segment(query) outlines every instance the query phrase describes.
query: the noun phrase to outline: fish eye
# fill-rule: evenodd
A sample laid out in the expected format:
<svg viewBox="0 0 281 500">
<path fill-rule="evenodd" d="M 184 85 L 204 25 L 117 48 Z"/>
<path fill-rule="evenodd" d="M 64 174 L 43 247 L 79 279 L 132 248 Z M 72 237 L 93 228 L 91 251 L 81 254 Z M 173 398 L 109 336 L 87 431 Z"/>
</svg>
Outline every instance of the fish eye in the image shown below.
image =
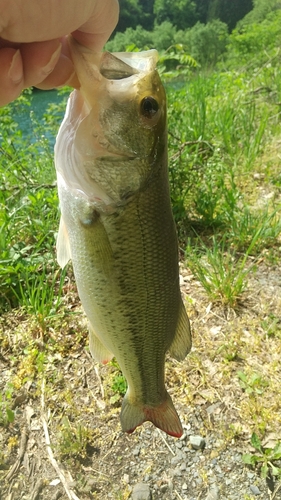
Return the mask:
<svg viewBox="0 0 281 500">
<path fill-rule="evenodd" d="M 143 98 L 140 104 L 140 107 L 141 113 L 145 118 L 152 119 L 158 111 L 159 109 L 159 105 L 157 101 L 152 96 L 148 96 Z"/>
</svg>

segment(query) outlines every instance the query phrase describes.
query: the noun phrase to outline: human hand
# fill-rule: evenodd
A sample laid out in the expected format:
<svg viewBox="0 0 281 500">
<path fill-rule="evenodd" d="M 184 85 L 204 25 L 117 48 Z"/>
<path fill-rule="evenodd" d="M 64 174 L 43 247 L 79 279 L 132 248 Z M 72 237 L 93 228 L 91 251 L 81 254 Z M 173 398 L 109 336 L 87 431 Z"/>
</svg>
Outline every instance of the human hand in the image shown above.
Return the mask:
<svg viewBox="0 0 281 500">
<path fill-rule="evenodd" d="M 118 0 L 13 0 L 0 0 L 0 106 L 7 104 L 18 97 L 23 89 L 31 86 L 35 86 L 42 89 L 48 89 L 64 85 L 77 86 L 78 84 L 67 43 L 67 35 L 71 33 L 76 40 L 83 45 L 95 51 L 100 51 L 117 24 L 119 11 Z"/>
</svg>

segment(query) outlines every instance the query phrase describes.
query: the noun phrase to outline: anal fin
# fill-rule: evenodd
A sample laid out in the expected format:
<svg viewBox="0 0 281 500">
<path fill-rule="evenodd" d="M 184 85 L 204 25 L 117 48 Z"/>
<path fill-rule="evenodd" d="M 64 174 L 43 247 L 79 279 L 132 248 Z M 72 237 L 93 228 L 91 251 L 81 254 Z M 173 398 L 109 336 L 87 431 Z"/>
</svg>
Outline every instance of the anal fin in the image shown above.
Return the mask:
<svg viewBox="0 0 281 500">
<path fill-rule="evenodd" d="M 183 303 L 181 300 L 181 303 L 178 321 L 176 333 L 175 337 L 170 347 L 169 346 L 169 351 L 172 357 L 179 361 L 183 360 L 191 349 L 192 343 L 190 327 L 189 320 Z"/>
<path fill-rule="evenodd" d="M 92 357 L 98 362 L 104 364 L 108 363 L 113 357 L 114 355 L 104 346 L 95 333 L 95 332 L 91 324 L 89 322 L 89 346 Z"/>
</svg>

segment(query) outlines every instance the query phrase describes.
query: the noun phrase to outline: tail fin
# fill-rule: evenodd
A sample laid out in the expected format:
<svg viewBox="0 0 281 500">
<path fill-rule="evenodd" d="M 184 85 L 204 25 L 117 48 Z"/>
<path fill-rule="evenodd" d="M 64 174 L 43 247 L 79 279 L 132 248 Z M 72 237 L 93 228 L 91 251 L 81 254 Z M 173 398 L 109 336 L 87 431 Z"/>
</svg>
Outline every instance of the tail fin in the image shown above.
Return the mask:
<svg viewBox="0 0 281 500">
<path fill-rule="evenodd" d="M 156 407 L 144 405 L 144 406 L 133 404 L 129 401 L 129 397 L 126 395 L 123 401 L 120 418 L 123 432 L 132 433 L 136 427 L 146 421 L 150 421 L 157 427 L 173 437 L 181 437 L 183 432 L 181 423 L 172 401 L 170 395 L 166 392 L 164 401 Z"/>
</svg>

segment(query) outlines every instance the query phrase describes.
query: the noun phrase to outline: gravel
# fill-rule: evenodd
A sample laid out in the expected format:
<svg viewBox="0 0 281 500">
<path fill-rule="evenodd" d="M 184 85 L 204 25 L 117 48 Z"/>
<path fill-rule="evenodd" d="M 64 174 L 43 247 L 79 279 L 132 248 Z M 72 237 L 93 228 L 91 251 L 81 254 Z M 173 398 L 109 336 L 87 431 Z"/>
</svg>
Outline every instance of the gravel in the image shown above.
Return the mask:
<svg viewBox="0 0 281 500">
<path fill-rule="evenodd" d="M 253 500 L 257 497 L 261 500 L 271 500 L 265 481 L 260 478 L 258 471 L 250 469 L 242 463 L 242 453 L 237 451 L 237 447 L 229 445 L 225 448 L 225 443 L 212 432 L 207 433 L 205 437 L 199 435 L 195 426 L 185 430 L 184 436 L 180 440 L 176 440 L 155 429 L 151 431 L 146 428 L 146 423 L 134 439 L 140 441 L 130 450 L 131 461 L 128 467 L 129 483 L 132 492 L 131 496 L 132 500 L 199 500 Z M 143 477 L 143 482 L 139 483 L 139 477 Z"/>
<path fill-rule="evenodd" d="M 138 483 L 134 486 L 131 497 L 132 499 L 133 500 L 152 500 L 151 490 L 150 489 L 148 485 L 144 483 Z"/>
</svg>

